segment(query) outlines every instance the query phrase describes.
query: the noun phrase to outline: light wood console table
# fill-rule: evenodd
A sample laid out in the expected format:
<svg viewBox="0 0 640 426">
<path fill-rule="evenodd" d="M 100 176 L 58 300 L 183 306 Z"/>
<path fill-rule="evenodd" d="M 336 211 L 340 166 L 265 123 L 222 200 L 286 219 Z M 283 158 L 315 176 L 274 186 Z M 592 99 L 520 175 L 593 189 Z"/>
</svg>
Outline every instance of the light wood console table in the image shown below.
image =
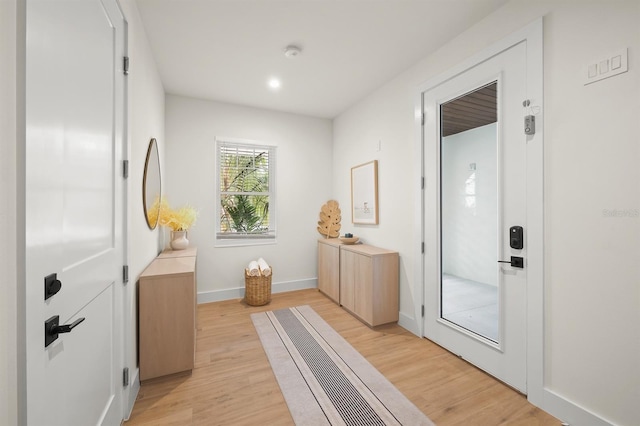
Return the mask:
<svg viewBox="0 0 640 426">
<path fill-rule="evenodd" d="M 194 366 L 196 322 L 196 260 L 197 250 L 193 248 L 177 251 L 167 250 L 163 252 L 144 270 L 139 279 L 139 323 L 140 379 L 142 381 L 165 375 L 192 370 Z"/>
</svg>

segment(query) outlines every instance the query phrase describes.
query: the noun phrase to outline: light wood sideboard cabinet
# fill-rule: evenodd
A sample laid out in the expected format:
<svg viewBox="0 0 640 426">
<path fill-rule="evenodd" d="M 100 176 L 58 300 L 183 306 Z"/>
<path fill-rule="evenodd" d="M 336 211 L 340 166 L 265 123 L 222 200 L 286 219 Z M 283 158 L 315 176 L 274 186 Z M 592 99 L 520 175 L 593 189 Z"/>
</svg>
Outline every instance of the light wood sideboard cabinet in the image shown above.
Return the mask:
<svg viewBox="0 0 640 426">
<path fill-rule="evenodd" d="M 318 289 L 327 296 L 337 303 L 340 303 L 340 246 L 342 243 L 338 238 L 331 238 L 327 239 L 318 239 Z"/>
<path fill-rule="evenodd" d="M 398 321 L 399 313 L 399 257 L 397 252 L 362 244 L 363 245 L 340 245 L 340 304 L 347 310 L 370 326 L 375 326 Z"/>
<path fill-rule="evenodd" d="M 190 370 L 194 368 L 196 319 L 196 249 L 177 251 L 167 250 L 161 254 L 144 270 L 139 279 L 139 315 L 140 377 L 141 381 L 161 376 Z"/>
</svg>

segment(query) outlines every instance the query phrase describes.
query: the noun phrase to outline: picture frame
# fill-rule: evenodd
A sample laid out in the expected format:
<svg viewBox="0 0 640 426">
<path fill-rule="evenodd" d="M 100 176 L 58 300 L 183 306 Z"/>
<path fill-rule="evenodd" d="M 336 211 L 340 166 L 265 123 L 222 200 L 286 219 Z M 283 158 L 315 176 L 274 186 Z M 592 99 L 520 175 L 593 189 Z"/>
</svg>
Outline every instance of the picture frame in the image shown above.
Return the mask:
<svg viewBox="0 0 640 426">
<path fill-rule="evenodd" d="M 351 193 L 352 223 L 357 224 L 379 224 L 378 211 L 378 161 L 374 160 L 369 162 L 355 166 L 351 168 Z"/>
</svg>

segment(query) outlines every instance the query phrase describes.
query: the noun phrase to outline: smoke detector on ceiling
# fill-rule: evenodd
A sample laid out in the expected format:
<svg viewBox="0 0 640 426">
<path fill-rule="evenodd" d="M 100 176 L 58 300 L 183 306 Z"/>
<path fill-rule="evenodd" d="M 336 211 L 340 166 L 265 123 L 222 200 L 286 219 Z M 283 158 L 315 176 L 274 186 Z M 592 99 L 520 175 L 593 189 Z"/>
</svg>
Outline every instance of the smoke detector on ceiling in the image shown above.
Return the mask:
<svg viewBox="0 0 640 426">
<path fill-rule="evenodd" d="M 298 56 L 302 54 L 302 50 L 300 47 L 293 45 L 289 45 L 284 49 L 284 53 L 285 57 L 289 58 L 293 58 Z"/>
</svg>

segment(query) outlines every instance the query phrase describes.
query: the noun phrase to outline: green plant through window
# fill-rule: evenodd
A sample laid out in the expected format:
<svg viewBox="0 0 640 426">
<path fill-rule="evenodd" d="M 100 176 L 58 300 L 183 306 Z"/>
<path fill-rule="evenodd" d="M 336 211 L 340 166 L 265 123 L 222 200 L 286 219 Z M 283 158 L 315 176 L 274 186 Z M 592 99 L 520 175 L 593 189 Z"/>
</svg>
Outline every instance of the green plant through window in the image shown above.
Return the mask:
<svg viewBox="0 0 640 426">
<path fill-rule="evenodd" d="M 220 233 L 230 236 L 248 235 L 253 236 L 267 235 L 271 232 L 270 221 L 270 201 L 272 194 L 271 190 L 270 167 L 273 154 L 271 148 L 226 142 L 220 142 L 218 146 L 219 163 L 220 201 Z"/>
</svg>

